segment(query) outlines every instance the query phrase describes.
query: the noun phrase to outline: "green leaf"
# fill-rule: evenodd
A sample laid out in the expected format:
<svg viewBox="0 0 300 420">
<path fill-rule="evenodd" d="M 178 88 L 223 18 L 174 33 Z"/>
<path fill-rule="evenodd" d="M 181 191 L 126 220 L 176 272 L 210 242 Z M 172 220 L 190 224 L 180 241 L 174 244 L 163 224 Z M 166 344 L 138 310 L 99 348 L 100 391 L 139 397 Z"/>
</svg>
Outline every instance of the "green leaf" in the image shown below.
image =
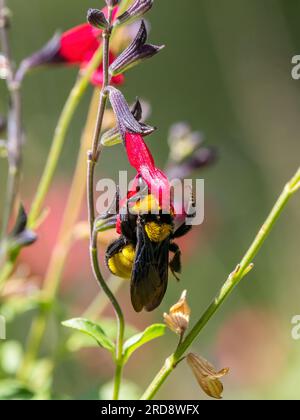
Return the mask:
<svg viewBox="0 0 300 420">
<path fill-rule="evenodd" d="M 68 320 L 62 323 L 63 326 L 73 329 L 77 330 L 91 337 L 102 347 L 108 350 L 113 353 L 115 348 L 114 344 L 107 336 L 101 327 L 97 324 L 91 321 L 81 318 L 73 318 L 75 319 Z"/>
<path fill-rule="evenodd" d="M 88 336 L 76 331 L 69 337 L 66 344 L 69 351 L 74 352 L 78 351 L 84 348 L 90 348 L 97 347 L 98 344 L 89 336 Z M 117 324 L 115 319 L 107 318 L 101 318 L 101 326 L 105 333 L 107 337 L 114 341 L 116 340 L 117 334 Z M 133 335 L 138 333 L 137 328 L 127 323 L 125 330 L 125 339 L 127 339 Z"/>
<path fill-rule="evenodd" d="M 133 336 L 124 343 L 123 351 L 124 359 L 124 363 L 126 363 L 134 351 L 143 345 L 163 335 L 164 335 L 166 327 L 164 324 L 154 324 L 147 328 L 142 332 Z"/>
<path fill-rule="evenodd" d="M 92 337 L 87 335 L 80 332 L 74 332 L 68 339 L 66 343 L 66 346 L 69 352 L 76 352 L 82 349 L 87 348 L 95 348 L 99 346 L 99 345 Z"/>
</svg>

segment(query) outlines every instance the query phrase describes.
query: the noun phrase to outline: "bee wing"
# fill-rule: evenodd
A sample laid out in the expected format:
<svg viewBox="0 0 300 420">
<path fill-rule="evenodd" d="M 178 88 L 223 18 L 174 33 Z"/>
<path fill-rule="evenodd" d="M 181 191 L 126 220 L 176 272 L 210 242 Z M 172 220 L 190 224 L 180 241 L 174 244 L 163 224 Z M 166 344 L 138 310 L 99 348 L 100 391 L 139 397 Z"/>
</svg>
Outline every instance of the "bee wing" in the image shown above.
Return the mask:
<svg viewBox="0 0 300 420">
<path fill-rule="evenodd" d="M 168 283 L 169 261 L 169 240 L 165 240 L 160 244 L 155 247 L 154 253 L 155 257 L 155 261 L 158 261 L 158 265 L 157 269 L 159 274 L 160 283 L 152 297 L 151 301 L 145 306 L 147 311 L 151 311 L 157 308 L 161 303 L 163 299 L 166 292 Z"/>
<path fill-rule="evenodd" d="M 139 221 L 137 227 L 137 243 L 136 252 L 131 281 L 131 298 L 132 304 L 136 312 L 141 312 L 144 307 L 147 311 L 151 311 L 159 306 L 166 292 L 168 280 L 168 247 L 169 241 L 165 241 L 160 244 L 152 244 L 146 233 L 144 228 Z"/>
</svg>

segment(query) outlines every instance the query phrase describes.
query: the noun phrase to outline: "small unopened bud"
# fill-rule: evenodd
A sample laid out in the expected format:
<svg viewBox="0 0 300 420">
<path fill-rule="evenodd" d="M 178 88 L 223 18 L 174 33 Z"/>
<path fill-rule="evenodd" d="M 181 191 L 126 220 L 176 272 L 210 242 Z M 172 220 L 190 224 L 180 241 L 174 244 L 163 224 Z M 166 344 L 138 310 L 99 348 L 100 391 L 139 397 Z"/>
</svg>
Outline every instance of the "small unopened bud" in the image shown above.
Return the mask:
<svg viewBox="0 0 300 420">
<path fill-rule="evenodd" d="M 21 204 L 18 215 L 16 220 L 15 225 L 11 233 L 9 234 L 6 246 L 9 254 L 13 256 L 15 252 L 19 249 L 30 245 L 34 243 L 37 239 L 36 233 L 31 230 L 27 228 L 27 215 L 24 208 L 22 204 Z"/>
<path fill-rule="evenodd" d="M 213 365 L 210 364 L 207 360 L 192 353 L 187 355 L 187 363 L 191 368 L 195 376 L 198 383 L 204 392 L 209 396 L 216 399 L 222 399 L 223 388 L 223 384 L 221 383 L 220 379 L 229 373 L 229 369 L 227 368 L 217 372 Z"/>
<path fill-rule="evenodd" d="M 167 326 L 174 332 L 180 336 L 183 337 L 183 336 L 189 325 L 190 314 L 191 312 L 190 308 L 187 303 L 186 296 L 187 292 L 185 290 L 181 296 L 180 300 L 174 305 L 170 309 L 169 313 L 164 313 L 164 319 Z"/>
<path fill-rule="evenodd" d="M 109 24 L 104 14 L 101 10 L 91 8 L 91 9 L 88 10 L 87 15 L 87 20 L 89 23 L 91 25 L 97 28 L 98 29 L 105 29 L 107 28 Z"/>
<path fill-rule="evenodd" d="M 198 170 L 210 165 L 216 161 L 217 156 L 217 152 L 214 148 L 203 146 L 203 135 L 198 131 L 193 132 L 188 124 L 184 123 L 177 123 L 171 127 L 168 140 L 170 149 L 169 160 L 169 164 L 167 170 L 169 178 L 174 179 L 184 179 L 190 177 L 193 171 Z"/>
<path fill-rule="evenodd" d="M 181 162 L 185 159 L 193 154 L 202 144 L 204 139 L 202 133 L 198 132 L 193 132 L 188 124 L 183 122 L 179 122 L 171 126 L 168 141 L 170 149 L 170 157 L 172 161 L 177 162 Z"/>
<path fill-rule="evenodd" d="M 117 25 L 119 24 L 128 23 L 141 17 L 151 9 L 153 5 L 153 0 L 136 0 L 129 8 L 129 9 L 120 16 L 117 19 L 115 24 Z"/>
<path fill-rule="evenodd" d="M 169 179 L 185 179 L 191 176 L 191 174 L 195 171 L 202 169 L 211 165 L 217 160 L 217 151 L 212 147 L 202 147 L 198 150 L 197 150 L 189 157 L 182 162 L 169 164 L 166 170 Z"/>
<path fill-rule="evenodd" d="M 165 47 L 163 46 L 157 46 L 150 44 L 146 44 L 147 38 L 147 30 L 144 22 L 142 20 L 140 28 L 135 38 L 131 44 L 121 54 L 111 65 L 109 70 L 112 76 L 115 76 L 123 73 L 129 69 L 135 66 L 141 62 L 155 55 Z"/>
</svg>

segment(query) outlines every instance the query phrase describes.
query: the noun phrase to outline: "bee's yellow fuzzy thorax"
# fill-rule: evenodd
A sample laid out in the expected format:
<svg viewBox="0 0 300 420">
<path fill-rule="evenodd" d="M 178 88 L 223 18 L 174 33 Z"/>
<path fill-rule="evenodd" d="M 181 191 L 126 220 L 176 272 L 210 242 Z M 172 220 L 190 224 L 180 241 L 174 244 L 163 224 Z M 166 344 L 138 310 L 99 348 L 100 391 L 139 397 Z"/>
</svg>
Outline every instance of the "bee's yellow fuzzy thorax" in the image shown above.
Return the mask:
<svg viewBox="0 0 300 420">
<path fill-rule="evenodd" d="M 172 232 L 172 226 L 168 224 L 164 224 L 160 225 L 155 222 L 150 222 L 146 223 L 145 228 L 147 235 L 152 242 L 154 242 L 158 243 L 163 241 L 169 237 Z"/>
<path fill-rule="evenodd" d="M 132 271 L 134 259 L 135 259 L 135 248 L 131 245 L 127 245 L 121 251 L 110 258 L 107 263 L 110 270 L 113 274 L 119 277 L 126 279 L 130 279 Z"/>
<path fill-rule="evenodd" d="M 132 211 L 137 214 L 145 214 L 152 213 L 150 214 L 158 213 L 160 209 L 160 207 L 158 203 L 156 198 L 151 194 L 150 194 L 145 197 L 137 202 L 133 207 Z"/>
</svg>

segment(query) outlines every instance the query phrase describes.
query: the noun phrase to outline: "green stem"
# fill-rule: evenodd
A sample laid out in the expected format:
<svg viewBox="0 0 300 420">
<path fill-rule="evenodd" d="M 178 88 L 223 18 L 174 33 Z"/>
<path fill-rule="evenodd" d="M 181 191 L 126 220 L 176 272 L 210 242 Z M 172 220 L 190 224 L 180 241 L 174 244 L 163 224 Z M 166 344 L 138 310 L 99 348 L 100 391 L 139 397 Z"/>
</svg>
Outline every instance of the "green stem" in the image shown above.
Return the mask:
<svg viewBox="0 0 300 420">
<path fill-rule="evenodd" d="M 94 275 L 98 282 L 100 286 L 110 301 L 115 311 L 117 318 L 118 322 L 118 326 L 117 341 L 115 358 L 116 362 L 116 368 L 114 390 L 114 399 L 118 399 L 121 381 L 122 368 L 123 364 L 123 348 L 125 327 L 125 323 L 123 313 L 119 304 L 117 300 L 112 292 L 103 278 L 99 265 L 98 257 L 97 238 L 97 232 L 94 232 L 93 234 L 90 252 L 91 258 L 92 267 Z"/>
<path fill-rule="evenodd" d="M 280 216 L 291 198 L 300 188 L 300 167 L 294 177 L 288 182 L 263 225 L 254 240 L 237 267 L 230 275 L 224 284 L 220 292 L 190 332 L 172 355 L 168 357 L 163 366 L 141 398 L 143 400 L 151 400 L 155 395 L 183 357 L 186 352 L 193 343 L 212 317 L 243 278 L 248 274 L 252 267 L 252 263 L 271 231 Z"/>
<path fill-rule="evenodd" d="M 0 294 L 6 282 L 13 270 L 15 265 L 16 257 L 13 257 L 6 261 L 3 267 L 0 272 Z"/>
<path fill-rule="evenodd" d="M 121 359 L 118 363 L 117 361 L 116 367 L 114 379 L 113 399 L 114 400 L 118 400 L 119 398 L 120 389 L 122 376 L 123 366 L 123 362 Z"/>
</svg>

